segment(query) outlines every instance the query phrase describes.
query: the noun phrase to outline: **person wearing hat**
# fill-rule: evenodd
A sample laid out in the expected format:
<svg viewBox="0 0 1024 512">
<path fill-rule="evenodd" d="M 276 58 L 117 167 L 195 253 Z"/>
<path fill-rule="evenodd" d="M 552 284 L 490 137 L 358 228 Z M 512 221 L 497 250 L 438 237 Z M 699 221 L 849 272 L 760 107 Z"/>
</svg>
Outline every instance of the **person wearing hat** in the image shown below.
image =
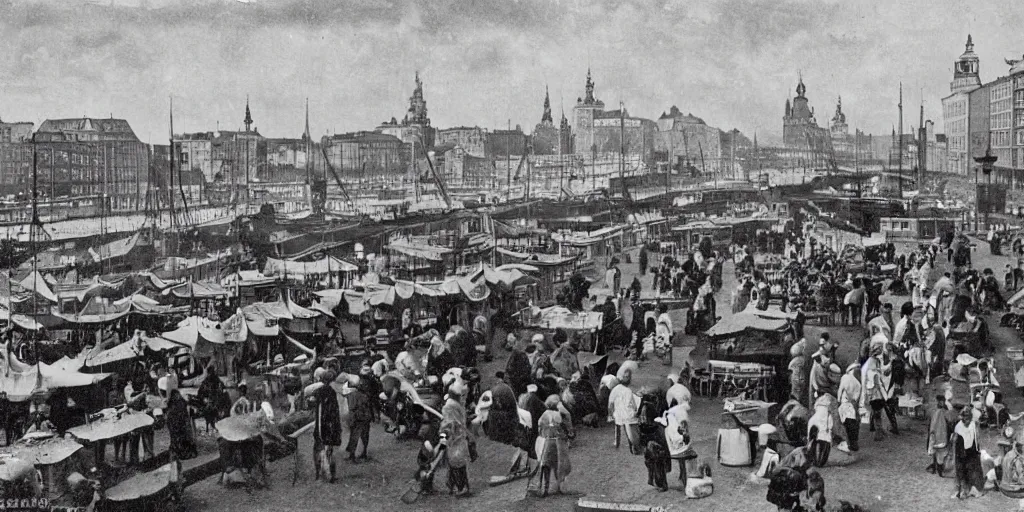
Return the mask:
<svg viewBox="0 0 1024 512">
<path fill-rule="evenodd" d="M 669 389 L 666 392 L 666 403 L 669 408 L 679 405 L 683 405 L 687 409 L 689 409 L 691 400 L 691 393 L 681 381 L 679 373 L 672 373 L 667 376 L 667 379 L 670 383 Z"/>
<path fill-rule="evenodd" d="M 842 375 L 842 371 L 832 358 L 833 351 L 830 346 L 826 345 L 824 350 L 819 350 L 812 358 L 813 363 L 809 377 L 809 399 L 808 403 L 813 404 L 821 396 L 825 394 L 832 395 L 834 399 L 838 393 L 838 385 Z"/>
<path fill-rule="evenodd" d="M 936 398 L 936 408 L 932 416 L 926 444 L 928 454 L 931 458 L 931 463 L 927 466 L 926 471 L 942 477 L 945 467 L 945 462 L 949 454 L 949 444 L 950 434 L 957 420 L 956 413 L 949 408 L 945 394 L 938 394 Z"/>
<path fill-rule="evenodd" d="M 544 402 L 545 409 L 538 421 L 538 435 L 535 449 L 540 464 L 541 472 L 539 484 L 542 488 L 542 496 L 548 496 L 552 475 L 555 479 L 555 493 L 561 493 L 564 480 L 571 471 L 568 441 L 571 425 L 567 424 L 559 410 L 559 399 L 557 395 L 551 395 Z"/>
<path fill-rule="evenodd" d="M 830 411 L 831 405 L 834 400 L 830 395 L 822 395 L 814 404 L 814 411 L 807 424 L 809 445 L 810 449 L 808 454 L 814 466 L 823 467 L 827 464 L 831 449 L 834 426 L 833 417 Z"/>
<path fill-rule="evenodd" d="M 455 366 L 470 367 L 475 367 L 477 362 L 477 352 L 470 335 L 464 328 L 454 324 L 446 335 L 445 340 L 449 347 L 453 356 Z"/>
<path fill-rule="evenodd" d="M 448 386 L 446 401 L 441 410 L 442 416 L 440 427 L 440 432 L 443 437 L 442 442 L 445 446 L 445 456 L 447 460 L 448 470 L 447 486 L 450 492 L 458 496 L 463 496 L 469 493 L 468 473 L 467 469 L 472 457 L 472 451 L 470 446 L 472 433 L 468 430 L 465 409 L 461 401 L 469 389 L 459 377 Z"/>
<path fill-rule="evenodd" d="M 342 441 L 342 433 L 341 414 L 336 391 L 329 385 L 336 379 L 333 371 L 327 370 L 320 374 L 318 381 L 323 384 L 313 392 L 312 400 L 315 404 L 314 450 L 317 455 L 315 463 L 315 478 L 327 477 L 332 484 L 336 479 L 334 453 L 335 447 L 340 446 Z"/>
<path fill-rule="evenodd" d="M 519 396 L 526 392 L 527 385 L 531 382 L 531 364 L 525 351 L 526 345 L 523 341 L 516 339 L 513 344 L 511 352 L 505 366 L 504 379 L 514 392 L 515 396 Z"/>
<path fill-rule="evenodd" d="M 364 374 L 347 382 L 347 400 L 350 416 L 349 436 L 346 448 L 348 454 L 348 460 L 354 462 L 358 460 L 368 460 L 367 451 L 371 424 L 377 415 L 374 404 L 370 397 L 378 395 L 370 391 L 371 386 L 367 379 L 371 377 Z M 362 454 L 357 458 L 356 454 L 360 441 L 362 445 Z"/>
<path fill-rule="evenodd" d="M 849 451 L 855 452 L 859 451 L 859 430 L 860 426 L 859 409 L 862 387 L 857 377 L 860 371 L 860 364 L 852 363 L 846 368 L 846 372 L 841 378 L 838 390 L 839 394 L 839 401 L 838 414 L 847 435 Z"/>
</svg>

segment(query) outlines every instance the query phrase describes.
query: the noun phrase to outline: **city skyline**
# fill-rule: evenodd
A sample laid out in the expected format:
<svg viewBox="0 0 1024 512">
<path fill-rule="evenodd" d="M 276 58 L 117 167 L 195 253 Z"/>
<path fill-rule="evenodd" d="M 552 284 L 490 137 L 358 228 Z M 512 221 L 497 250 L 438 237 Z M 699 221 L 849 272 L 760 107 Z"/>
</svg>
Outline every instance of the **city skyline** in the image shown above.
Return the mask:
<svg viewBox="0 0 1024 512">
<path fill-rule="evenodd" d="M 611 106 L 623 101 L 631 115 L 655 119 L 674 104 L 724 130 L 735 128 L 768 142 L 780 138 L 785 99 L 792 97 L 801 74 L 820 126 L 826 126 L 840 94 L 851 128 L 886 135 L 896 121 L 897 86 L 903 80 L 905 113 L 916 109 L 924 97 L 926 115 L 943 131 L 940 99 L 948 94 L 953 65 L 972 26 L 984 82 L 1005 74 L 1004 58 L 1020 58 L 1024 42 L 985 28 L 1018 26 L 1024 13 L 1006 11 L 998 1 L 967 7 L 953 0 L 903 2 L 899 5 L 873 5 L 869 2 L 724 0 L 695 6 L 684 2 L 613 2 L 479 1 L 466 4 L 455 2 L 347 2 L 343 5 L 313 0 L 267 0 L 245 3 L 234 0 L 115 0 L 105 3 L 10 0 L 0 3 L 0 25 L 5 32 L 0 67 L 9 78 L 0 83 L 0 119 L 40 123 L 46 118 L 113 117 L 127 119 L 144 142 L 166 143 L 168 98 L 174 96 L 176 133 L 241 129 L 247 95 L 258 130 L 267 137 L 298 137 L 303 133 L 305 98 L 309 97 L 313 136 L 372 129 L 383 121 L 403 118 L 418 70 L 434 127 L 470 125 L 503 130 L 509 121 L 529 132 L 540 119 L 545 87 L 550 87 L 552 110 L 568 115 L 583 92 L 588 66 L 593 72 L 597 96 Z M 917 121 L 905 119 L 905 130 Z"/>
</svg>

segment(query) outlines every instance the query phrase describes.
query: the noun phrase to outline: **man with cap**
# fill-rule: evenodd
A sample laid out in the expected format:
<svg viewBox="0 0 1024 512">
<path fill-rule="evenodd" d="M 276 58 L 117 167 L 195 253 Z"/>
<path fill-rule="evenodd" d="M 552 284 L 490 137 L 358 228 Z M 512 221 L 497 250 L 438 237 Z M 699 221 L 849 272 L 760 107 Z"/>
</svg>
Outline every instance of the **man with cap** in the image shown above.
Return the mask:
<svg viewBox="0 0 1024 512">
<path fill-rule="evenodd" d="M 316 411 L 314 437 L 314 450 L 317 455 L 315 463 L 315 478 L 327 477 L 332 484 L 336 480 L 334 456 L 334 448 L 341 445 L 342 429 L 339 404 L 336 391 L 329 385 L 336 378 L 332 371 L 324 370 L 317 379 L 322 385 L 314 391 L 312 399 L 315 404 Z M 321 472 L 326 469 L 330 475 L 322 475 Z"/>
</svg>

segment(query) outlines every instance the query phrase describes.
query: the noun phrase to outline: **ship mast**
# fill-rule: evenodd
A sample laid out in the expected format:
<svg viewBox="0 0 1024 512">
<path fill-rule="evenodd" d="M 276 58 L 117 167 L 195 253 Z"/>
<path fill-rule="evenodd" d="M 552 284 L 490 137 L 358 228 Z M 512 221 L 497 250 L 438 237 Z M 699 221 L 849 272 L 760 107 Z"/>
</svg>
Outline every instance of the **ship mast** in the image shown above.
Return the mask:
<svg viewBox="0 0 1024 512">
<path fill-rule="evenodd" d="M 898 151 L 897 155 L 898 161 L 898 182 L 899 200 L 902 201 L 903 197 L 903 180 L 902 182 L 903 161 L 902 157 L 903 151 L 903 116 L 902 93 L 902 82 L 900 82 L 899 97 L 898 110 L 899 108 L 899 122 L 898 145 Z"/>
</svg>

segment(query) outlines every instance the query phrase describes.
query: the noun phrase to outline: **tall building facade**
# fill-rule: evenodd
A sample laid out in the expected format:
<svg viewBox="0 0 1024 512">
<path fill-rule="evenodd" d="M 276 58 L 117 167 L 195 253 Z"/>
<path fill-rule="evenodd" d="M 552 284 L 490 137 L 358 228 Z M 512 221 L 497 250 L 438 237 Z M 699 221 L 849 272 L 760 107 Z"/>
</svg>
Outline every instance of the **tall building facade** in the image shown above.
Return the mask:
<svg viewBox="0 0 1024 512">
<path fill-rule="evenodd" d="M 8 143 L 29 142 L 31 138 L 34 124 L 30 122 L 5 122 L 0 119 L 0 143 Z"/>
<path fill-rule="evenodd" d="M 469 155 L 475 157 L 482 158 L 486 155 L 487 130 L 477 127 L 456 127 L 437 130 L 435 145 L 440 146 L 450 145 L 460 147 Z"/>
<path fill-rule="evenodd" d="M 358 181 L 365 184 L 393 184 L 397 178 L 406 176 L 411 162 L 410 145 L 393 136 L 375 132 L 355 132 L 325 137 L 321 142 L 332 166 L 338 172 L 341 179 L 348 181 Z"/>
<path fill-rule="evenodd" d="M 689 113 L 683 114 L 674 104 L 668 112 L 664 112 L 657 121 L 658 131 L 655 138 L 656 161 L 668 163 L 672 169 L 680 170 L 692 167 L 710 174 L 719 174 L 723 155 L 722 150 L 722 140 L 719 129 L 706 124 L 704 120 Z"/>
<path fill-rule="evenodd" d="M 40 197 L 56 198 L 89 195 L 106 195 L 109 209 L 113 211 L 139 211 L 145 207 L 145 197 L 149 186 L 150 148 L 139 140 L 125 119 L 80 118 L 47 120 L 41 124 L 35 135 L 35 150 L 38 156 L 37 169 L 37 184 Z M 19 175 L 10 177 L 31 187 L 31 165 L 18 167 Z M 21 155 L 25 155 L 25 148 L 21 147 Z"/>
<path fill-rule="evenodd" d="M 787 98 L 783 123 L 783 133 L 784 145 L 789 148 L 820 150 L 825 149 L 832 139 L 827 128 L 818 126 L 813 108 L 809 106 L 809 102 L 806 96 L 806 87 L 801 77 L 796 88 L 796 95 L 792 100 L 792 104 Z"/>
<path fill-rule="evenodd" d="M 954 64 L 954 75 L 950 85 L 951 94 L 942 99 L 944 127 L 947 143 L 948 172 L 966 175 L 974 165 L 971 153 L 971 99 L 970 94 L 981 87 L 980 72 L 980 61 L 974 50 L 973 38 L 968 34 L 964 52 Z"/>
<path fill-rule="evenodd" d="M 572 127 L 573 139 L 572 145 L 575 153 L 591 159 L 593 155 L 617 154 L 624 153 L 628 157 L 636 157 L 645 162 L 653 157 L 657 127 L 655 121 L 630 116 L 621 104 L 619 110 L 605 111 L 605 104 L 595 97 L 595 86 L 588 68 L 584 97 L 578 99 L 573 111 L 574 118 Z"/>
</svg>

